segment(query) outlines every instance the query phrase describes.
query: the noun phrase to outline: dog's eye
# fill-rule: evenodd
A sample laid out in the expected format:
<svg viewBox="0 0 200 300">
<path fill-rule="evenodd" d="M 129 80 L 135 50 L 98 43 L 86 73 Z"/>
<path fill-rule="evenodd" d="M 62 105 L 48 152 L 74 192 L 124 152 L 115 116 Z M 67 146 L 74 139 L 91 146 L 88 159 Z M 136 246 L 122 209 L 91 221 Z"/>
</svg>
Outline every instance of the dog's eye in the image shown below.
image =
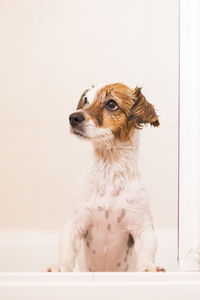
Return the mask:
<svg viewBox="0 0 200 300">
<path fill-rule="evenodd" d="M 113 101 L 112 99 L 108 101 L 105 106 L 107 110 L 115 111 L 116 110 L 119 108 L 117 104 L 114 100 Z"/>
<path fill-rule="evenodd" d="M 84 106 L 87 106 L 88 104 L 88 102 L 87 97 L 84 97 L 84 101 L 82 102 L 84 102 Z"/>
</svg>

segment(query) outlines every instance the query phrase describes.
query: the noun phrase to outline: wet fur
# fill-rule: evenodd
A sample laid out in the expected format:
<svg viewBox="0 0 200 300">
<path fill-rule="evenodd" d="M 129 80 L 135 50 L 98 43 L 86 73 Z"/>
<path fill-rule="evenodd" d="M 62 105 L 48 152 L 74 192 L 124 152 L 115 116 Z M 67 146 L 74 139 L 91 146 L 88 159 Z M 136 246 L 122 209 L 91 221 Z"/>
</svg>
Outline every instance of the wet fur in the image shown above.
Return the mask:
<svg viewBox="0 0 200 300">
<path fill-rule="evenodd" d="M 80 256 L 80 252 L 85 249 L 82 261 L 83 265 L 79 270 L 86 271 L 134 271 L 130 264 L 133 251 L 136 259 L 135 271 L 147 271 L 151 272 L 164 271 L 164 269 L 156 266 L 154 259 L 157 243 L 154 231 L 149 202 L 147 194 L 141 182 L 137 166 L 137 160 L 140 130 L 144 125 L 149 124 L 155 127 L 159 126 L 159 120 L 154 108 L 145 98 L 139 87 L 132 89 L 121 83 L 89 88 L 82 95 L 77 107 L 77 113 L 84 115 L 84 121 L 70 129 L 75 134 L 82 139 L 91 141 L 94 149 L 94 156 L 90 167 L 83 178 L 79 187 L 76 191 L 76 208 L 73 212 L 62 233 L 60 241 L 58 264 L 49 267 L 46 271 L 73 271 L 75 266 L 76 258 Z M 112 111 L 106 110 L 106 103 L 112 98 L 118 105 L 119 109 Z"/>
</svg>

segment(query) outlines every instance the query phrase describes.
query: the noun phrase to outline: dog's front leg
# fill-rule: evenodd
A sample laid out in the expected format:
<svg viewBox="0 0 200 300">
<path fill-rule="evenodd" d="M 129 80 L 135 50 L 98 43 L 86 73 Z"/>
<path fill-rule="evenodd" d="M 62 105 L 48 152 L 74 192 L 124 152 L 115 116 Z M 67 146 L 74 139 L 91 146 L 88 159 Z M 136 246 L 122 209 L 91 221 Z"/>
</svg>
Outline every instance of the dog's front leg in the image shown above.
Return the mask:
<svg viewBox="0 0 200 300">
<path fill-rule="evenodd" d="M 85 209 L 87 208 L 81 208 L 83 209 L 79 209 L 78 213 L 69 220 L 64 228 L 59 241 L 59 254 L 58 263 L 47 268 L 46 271 L 51 272 L 72 272 L 74 268 L 76 258 L 80 250 L 81 243 L 81 239 L 83 238 L 87 231 L 90 224 L 90 215 L 89 210 Z"/>
<path fill-rule="evenodd" d="M 165 271 L 164 269 L 156 265 L 154 261 L 156 251 L 157 247 L 157 238 L 156 238 L 154 230 L 149 226 L 141 231 L 137 234 L 135 234 L 135 243 L 136 263 L 136 270 L 139 272 L 156 272 Z"/>
</svg>

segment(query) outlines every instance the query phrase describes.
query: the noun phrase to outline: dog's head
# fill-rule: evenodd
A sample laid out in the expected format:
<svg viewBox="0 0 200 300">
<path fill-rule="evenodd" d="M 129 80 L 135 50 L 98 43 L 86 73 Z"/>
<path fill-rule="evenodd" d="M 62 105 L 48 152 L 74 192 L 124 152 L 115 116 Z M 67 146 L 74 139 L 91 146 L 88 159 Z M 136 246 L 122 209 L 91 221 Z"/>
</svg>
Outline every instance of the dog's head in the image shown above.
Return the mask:
<svg viewBox="0 0 200 300">
<path fill-rule="evenodd" d="M 146 124 L 150 124 L 155 127 L 159 126 L 159 120 L 154 108 L 145 98 L 141 92 L 141 88 L 137 87 L 133 90 L 121 83 L 115 83 L 117 84 L 112 84 L 101 87 L 93 87 L 84 92 L 81 97 L 77 107 L 77 111 L 69 116 L 69 119 L 71 127 L 71 132 L 85 139 L 96 141 L 115 139 L 122 141 L 126 141 L 130 139 L 130 136 L 134 129 L 141 129 Z"/>
</svg>

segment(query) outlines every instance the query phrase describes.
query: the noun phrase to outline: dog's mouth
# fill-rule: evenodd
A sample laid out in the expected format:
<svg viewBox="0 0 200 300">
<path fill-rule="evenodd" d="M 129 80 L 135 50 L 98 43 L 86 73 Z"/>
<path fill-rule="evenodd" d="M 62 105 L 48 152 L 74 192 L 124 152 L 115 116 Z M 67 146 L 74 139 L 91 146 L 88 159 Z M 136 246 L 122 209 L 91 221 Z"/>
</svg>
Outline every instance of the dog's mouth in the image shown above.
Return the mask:
<svg viewBox="0 0 200 300">
<path fill-rule="evenodd" d="M 79 137 L 87 138 L 84 134 L 78 131 L 77 131 L 72 132 L 76 135 L 81 136 Z"/>
<path fill-rule="evenodd" d="M 87 139 L 89 138 L 81 131 L 75 128 L 70 127 L 70 129 L 71 133 L 72 133 L 82 138 Z"/>
<path fill-rule="evenodd" d="M 108 141 L 110 134 L 104 132 L 100 134 L 96 134 L 96 135 L 92 132 L 94 134 L 91 134 L 91 132 L 88 132 L 88 128 L 89 130 L 90 128 L 89 124 L 88 126 L 80 126 L 74 127 L 70 126 L 70 132 L 75 135 L 82 139 L 87 140 L 93 141 L 96 142 L 106 140 Z"/>
</svg>

